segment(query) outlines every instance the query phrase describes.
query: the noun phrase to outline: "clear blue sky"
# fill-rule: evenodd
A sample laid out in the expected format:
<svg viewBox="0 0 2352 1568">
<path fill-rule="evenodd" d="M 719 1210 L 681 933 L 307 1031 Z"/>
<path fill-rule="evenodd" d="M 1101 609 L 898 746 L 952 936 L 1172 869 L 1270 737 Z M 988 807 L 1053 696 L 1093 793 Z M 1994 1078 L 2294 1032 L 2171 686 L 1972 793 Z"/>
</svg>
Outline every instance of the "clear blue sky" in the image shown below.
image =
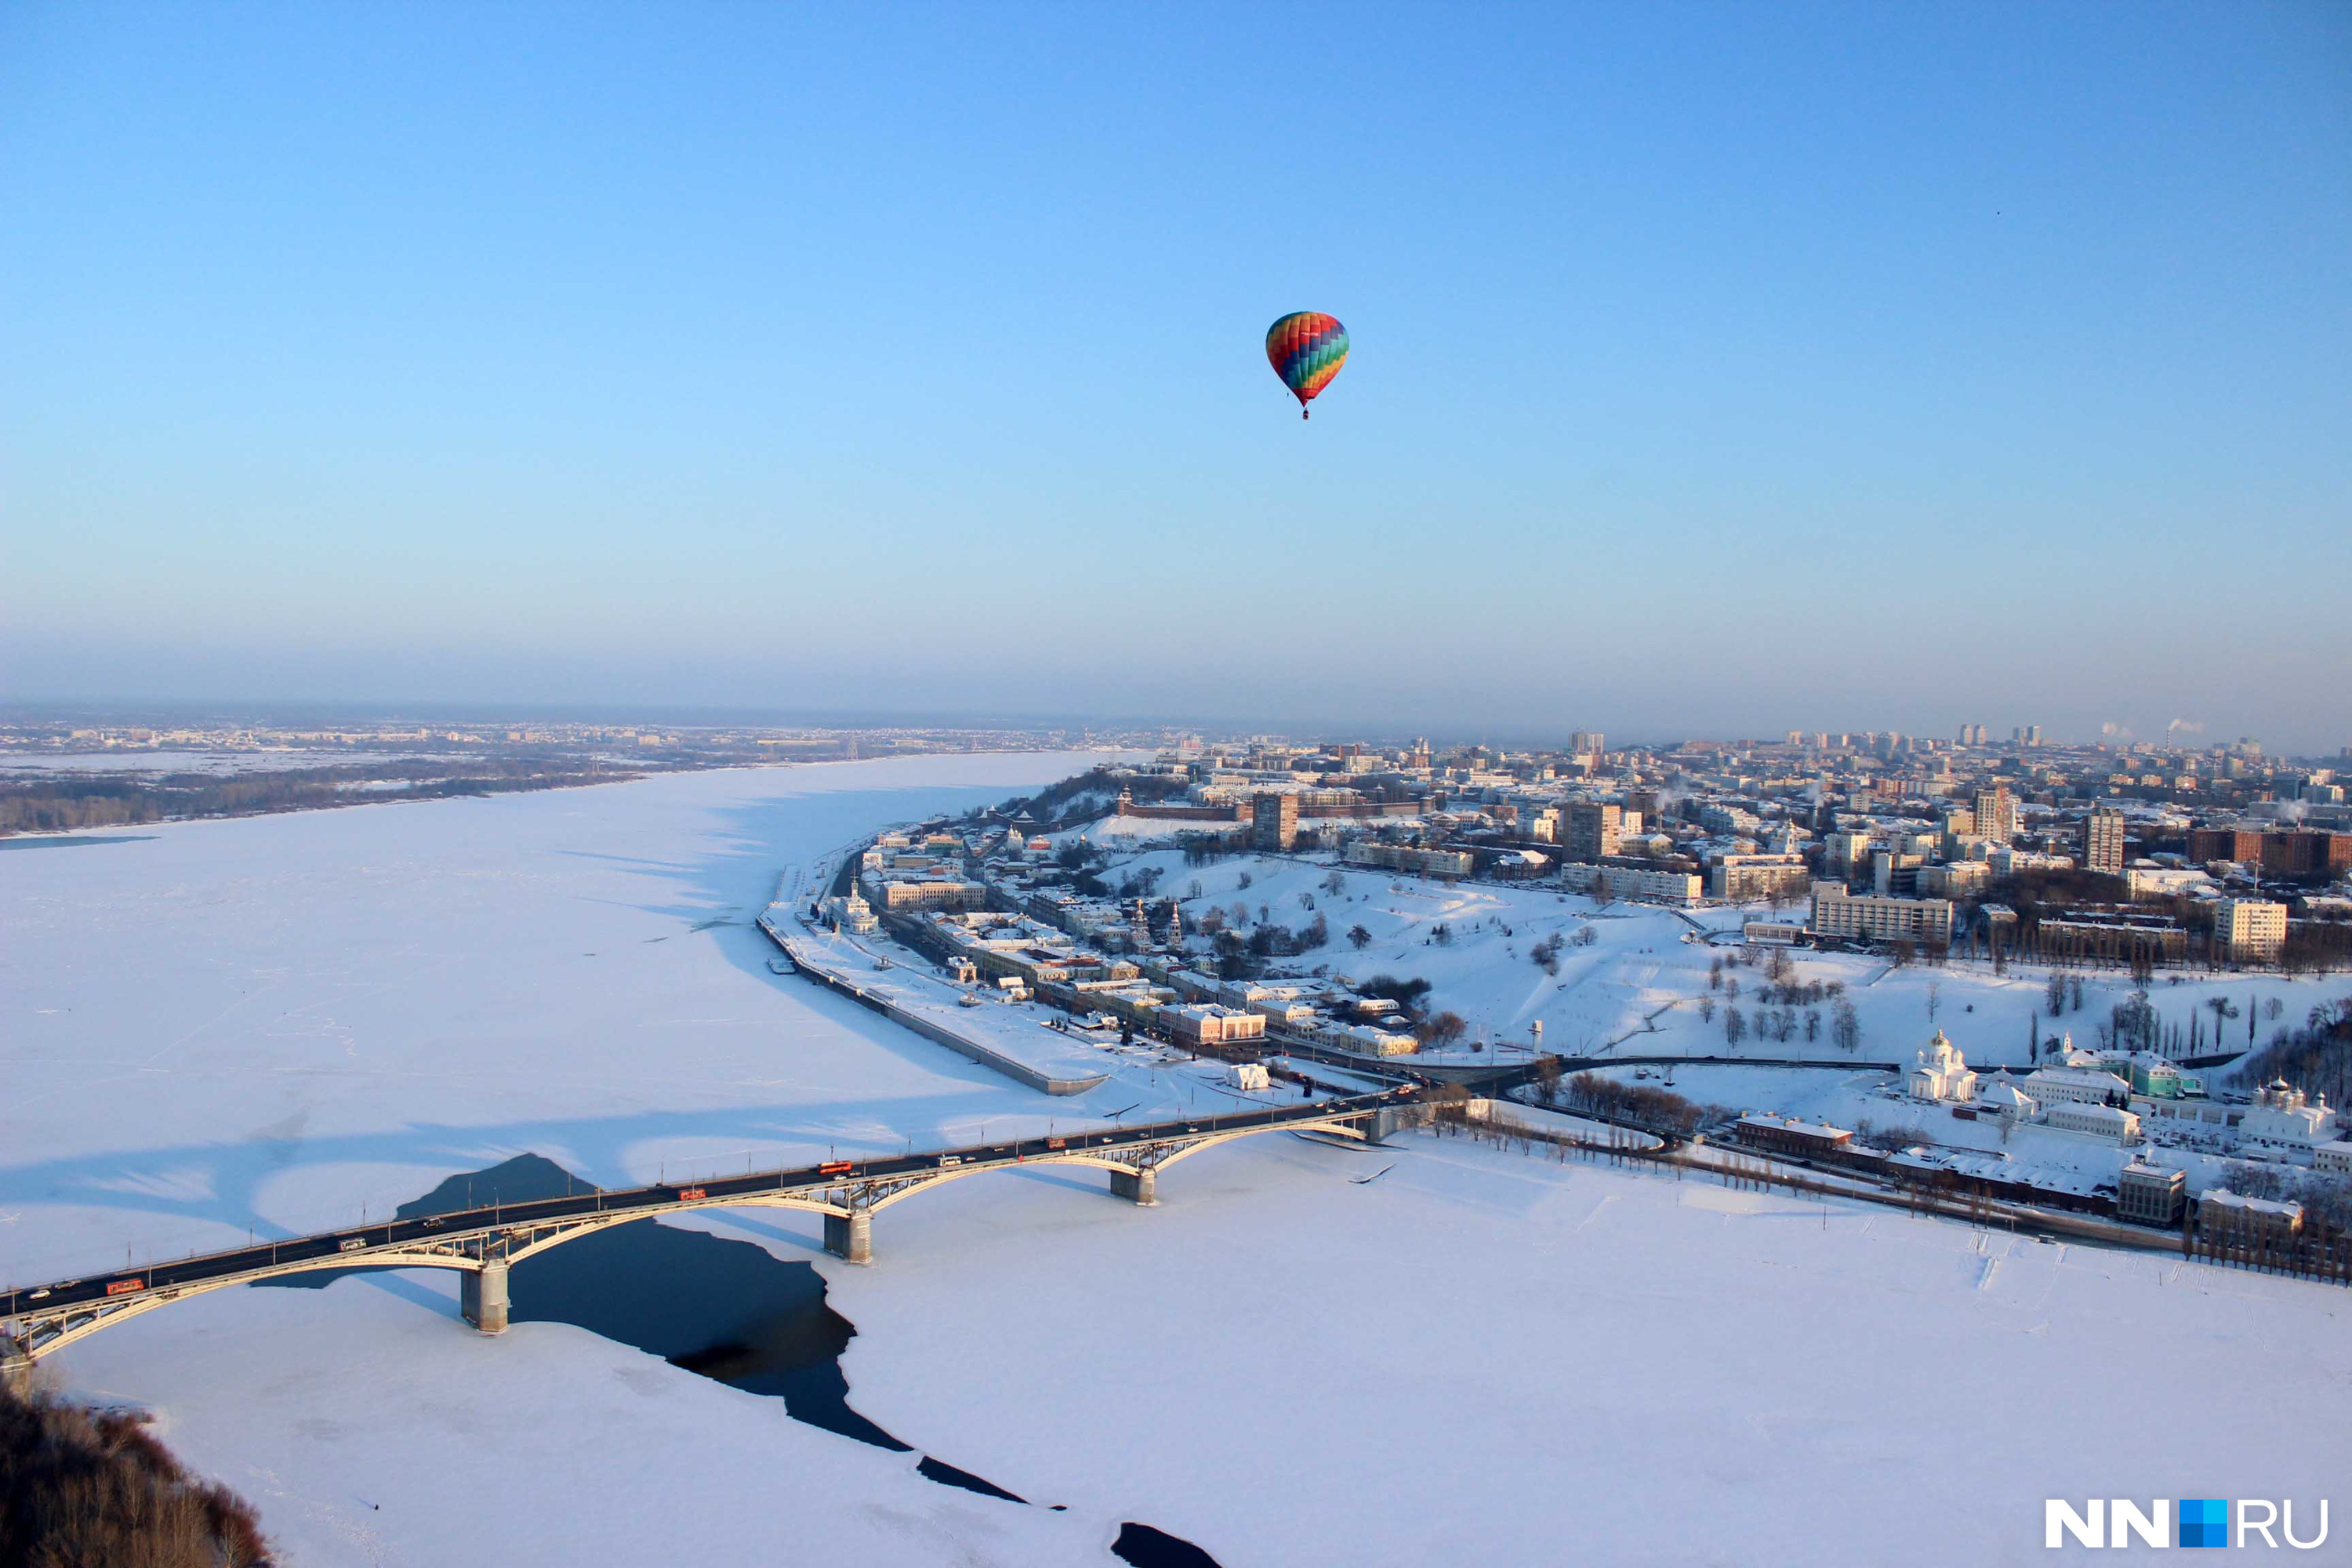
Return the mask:
<svg viewBox="0 0 2352 1568">
<path fill-rule="evenodd" d="M 1030 7 L 16 5 L 0 10 L 0 699 L 172 698 L 642 703 L 1202 715 L 1440 729 L 1593 726 L 1649 735 L 2021 722 L 2154 735 L 2172 718 L 2333 751 L 2352 730 L 2352 5 L 2223 5 Z M 1261 357 L 1266 323 L 1303 307 L 1346 321 L 1353 357 L 1304 426 Z"/>
</svg>

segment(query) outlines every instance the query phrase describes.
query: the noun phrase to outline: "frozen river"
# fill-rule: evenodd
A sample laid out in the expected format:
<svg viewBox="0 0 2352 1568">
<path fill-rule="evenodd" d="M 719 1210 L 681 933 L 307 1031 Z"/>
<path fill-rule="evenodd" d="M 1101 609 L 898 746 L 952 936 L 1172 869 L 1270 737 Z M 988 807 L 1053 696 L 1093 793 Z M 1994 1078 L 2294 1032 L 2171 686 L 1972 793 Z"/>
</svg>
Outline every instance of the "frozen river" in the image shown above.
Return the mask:
<svg viewBox="0 0 2352 1568">
<path fill-rule="evenodd" d="M 912 1447 L 898 1454 L 791 1420 L 777 1399 L 727 1386 L 569 1322 L 524 1321 L 497 1339 L 464 1328 L 448 1276 L 377 1274 L 316 1289 L 237 1289 L 169 1307 L 61 1352 L 47 1373 L 78 1394 L 147 1405 L 187 1459 L 249 1497 L 289 1563 L 1106 1563 L 1122 1521 L 1144 1520 L 1243 1564 L 1499 1561 L 1988 1563 L 2038 1550 L 2044 1496 L 2325 1496 L 2352 1458 L 2352 1297 L 2342 1290 L 2100 1252 L 1413 1138 L 1372 1154 L 1268 1136 L 1208 1152 L 1172 1170 L 1152 1211 L 1110 1200 L 1098 1182 L 1057 1168 L 952 1184 L 880 1215 L 870 1269 L 821 1253 L 814 1218 L 761 1211 L 709 1227 L 818 1270 L 858 1335 L 842 1358 L 855 1409 Z M 0 856 L 0 1273 L 22 1282 L 385 1213 L 450 1177 L 533 1152 L 602 1184 L 1008 1133 L 1188 1090 L 1143 1067 L 1073 1102 L 1028 1092 L 768 966 L 752 927 L 778 871 L 891 822 L 998 800 L 1077 770 L 1088 759 L 1024 754 L 684 774 L 591 789 L 152 827 L 103 852 Z M 938 1454 L 1038 1506 L 932 1484 L 916 1468 Z"/>
</svg>

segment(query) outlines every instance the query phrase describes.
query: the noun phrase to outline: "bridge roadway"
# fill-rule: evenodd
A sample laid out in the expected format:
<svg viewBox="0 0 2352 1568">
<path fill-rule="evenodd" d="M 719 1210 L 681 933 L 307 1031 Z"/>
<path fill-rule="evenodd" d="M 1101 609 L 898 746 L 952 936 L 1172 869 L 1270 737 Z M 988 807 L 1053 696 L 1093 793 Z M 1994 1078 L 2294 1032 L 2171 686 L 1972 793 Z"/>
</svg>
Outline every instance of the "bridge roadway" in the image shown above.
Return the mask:
<svg viewBox="0 0 2352 1568">
<path fill-rule="evenodd" d="M 914 1193 L 946 1181 L 1024 1163 L 1083 1163 L 1108 1169 L 1113 1194 L 1144 1205 L 1155 1203 L 1158 1168 L 1218 1142 L 1274 1131 L 1313 1127 L 1372 1142 L 1421 1119 L 1423 1089 L 1405 1084 L 1370 1094 L 1129 1127 L 1112 1127 L 874 1159 L 830 1161 L 816 1165 L 482 1206 L 343 1228 L 53 1284 L 0 1291 L 0 1368 L 13 1368 L 125 1318 L 194 1294 L 285 1274 L 331 1268 L 442 1268 L 464 1271 L 466 1316 L 487 1332 L 506 1327 L 506 1270 L 514 1261 L 595 1229 L 687 1208 L 790 1206 L 824 1214 L 826 1247 L 850 1261 L 869 1262 L 871 1213 Z"/>
</svg>

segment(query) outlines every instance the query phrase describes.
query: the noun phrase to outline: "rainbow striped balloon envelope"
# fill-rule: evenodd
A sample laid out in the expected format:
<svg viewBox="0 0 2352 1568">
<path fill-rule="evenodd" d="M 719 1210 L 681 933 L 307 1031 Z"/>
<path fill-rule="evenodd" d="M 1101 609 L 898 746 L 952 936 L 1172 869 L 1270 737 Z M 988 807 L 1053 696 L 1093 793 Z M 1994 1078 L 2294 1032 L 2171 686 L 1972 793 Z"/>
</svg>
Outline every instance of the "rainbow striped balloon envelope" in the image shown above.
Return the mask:
<svg viewBox="0 0 2352 1568">
<path fill-rule="evenodd" d="M 1350 344 L 1345 329 L 1335 317 L 1321 312 L 1299 310 L 1278 319 L 1267 331 L 1265 342 L 1267 357 L 1276 373 L 1301 404 L 1302 418 L 1307 417 L 1307 404 L 1322 391 L 1343 367 Z"/>
</svg>

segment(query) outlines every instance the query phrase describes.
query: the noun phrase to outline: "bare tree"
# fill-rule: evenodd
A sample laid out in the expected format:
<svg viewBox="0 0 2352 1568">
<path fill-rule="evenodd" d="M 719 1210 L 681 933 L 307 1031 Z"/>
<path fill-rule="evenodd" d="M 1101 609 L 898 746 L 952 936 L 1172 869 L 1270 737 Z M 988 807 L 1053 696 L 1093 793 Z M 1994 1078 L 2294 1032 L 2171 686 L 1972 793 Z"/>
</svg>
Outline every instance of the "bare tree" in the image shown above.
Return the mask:
<svg viewBox="0 0 2352 1568">
<path fill-rule="evenodd" d="M 1538 1062 L 1534 1072 L 1533 1086 L 1540 1101 L 1548 1107 L 1558 1102 L 1562 1068 L 1557 1057 L 1544 1057 Z"/>
<path fill-rule="evenodd" d="M 1453 1011 L 1441 1011 L 1419 1025 L 1414 1032 L 1423 1045 L 1445 1049 L 1459 1042 L 1467 1033 L 1467 1022 Z"/>
<path fill-rule="evenodd" d="M 1362 924 L 1359 923 L 1350 928 L 1347 933 L 1348 940 L 1356 950 L 1360 951 L 1372 941 L 1372 935 Z"/>
</svg>

